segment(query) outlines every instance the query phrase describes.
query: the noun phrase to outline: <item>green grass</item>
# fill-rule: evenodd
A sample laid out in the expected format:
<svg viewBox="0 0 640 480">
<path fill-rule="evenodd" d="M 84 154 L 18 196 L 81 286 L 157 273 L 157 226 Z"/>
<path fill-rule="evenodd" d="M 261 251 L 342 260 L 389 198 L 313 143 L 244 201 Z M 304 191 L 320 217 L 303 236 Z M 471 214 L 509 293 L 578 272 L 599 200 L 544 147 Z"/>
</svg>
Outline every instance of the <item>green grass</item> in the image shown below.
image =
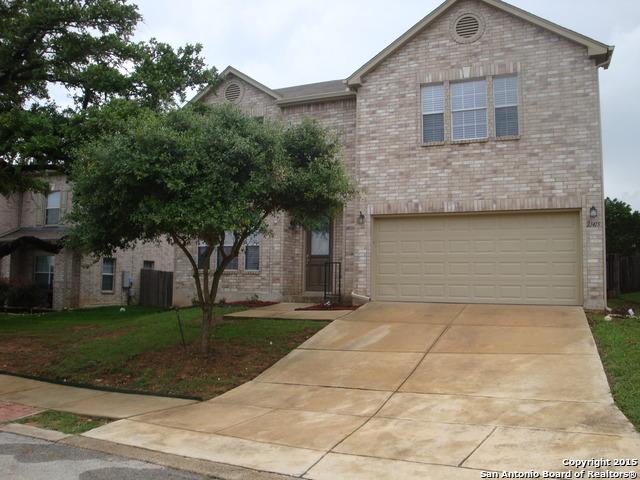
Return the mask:
<svg viewBox="0 0 640 480">
<path fill-rule="evenodd" d="M 636 427 L 640 431 L 640 319 L 615 319 L 611 321 L 605 321 L 603 315 L 591 315 L 591 322 L 592 330 L 596 339 L 601 356 L 610 381 L 612 392 L 616 402 L 619 407 Z"/>
<path fill-rule="evenodd" d="M 38 336 L 42 341 L 57 342 L 68 345 L 63 359 L 50 368 L 52 375 L 58 378 L 65 378 L 84 371 L 96 374 L 109 373 L 119 369 L 132 357 L 150 351 L 157 351 L 179 344 L 181 340 L 175 311 L 137 306 L 127 306 L 125 312 L 121 312 L 119 307 L 107 307 L 43 314 L 21 315 L 0 315 L 0 340 L 2 334 L 14 334 Z M 190 343 L 198 337 L 201 312 L 196 308 L 180 310 L 185 340 Z M 216 308 L 216 313 L 221 315 L 244 309 L 241 307 Z"/>
<path fill-rule="evenodd" d="M 607 303 L 610 308 L 617 308 L 627 306 L 630 304 L 638 304 L 640 307 L 640 292 L 634 292 L 630 293 L 622 294 L 619 297 L 609 298 Z"/>
<path fill-rule="evenodd" d="M 39 414 L 21 419 L 17 423 L 33 425 L 40 428 L 58 431 L 67 434 L 80 434 L 103 425 L 111 421 L 107 419 L 82 416 L 70 413 L 57 411 L 44 411 Z"/>
<path fill-rule="evenodd" d="M 328 323 L 297 320 L 250 319 L 225 320 L 213 327 L 212 352 L 209 358 L 202 357 L 199 352 L 201 312 L 196 308 L 179 310 L 187 348 L 183 348 L 175 312 L 129 305 L 123 313 L 119 307 L 110 307 L 31 315 L 0 315 L 0 365 L 11 372 L 38 376 L 55 380 L 186 396 L 211 397 L 249 380 L 297 346 Z M 215 309 L 217 315 L 244 309 L 238 305 Z"/>
</svg>

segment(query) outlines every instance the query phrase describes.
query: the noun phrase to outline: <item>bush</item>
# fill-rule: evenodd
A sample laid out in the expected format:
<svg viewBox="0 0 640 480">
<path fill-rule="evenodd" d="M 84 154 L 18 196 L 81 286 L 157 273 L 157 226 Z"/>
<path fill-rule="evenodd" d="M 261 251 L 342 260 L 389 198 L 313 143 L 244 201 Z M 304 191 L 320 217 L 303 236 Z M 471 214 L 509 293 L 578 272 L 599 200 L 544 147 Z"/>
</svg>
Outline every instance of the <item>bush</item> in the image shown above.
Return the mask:
<svg viewBox="0 0 640 480">
<path fill-rule="evenodd" d="M 47 307 L 47 291 L 37 285 L 30 283 L 14 283 L 9 286 L 7 297 L 7 302 L 9 306 L 25 308 L 43 307 Z"/>
<path fill-rule="evenodd" d="M 4 307 L 6 305 L 11 287 L 9 283 L 8 282 L 4 280 L 0 280 L 0 307 Z"/>
</svg>

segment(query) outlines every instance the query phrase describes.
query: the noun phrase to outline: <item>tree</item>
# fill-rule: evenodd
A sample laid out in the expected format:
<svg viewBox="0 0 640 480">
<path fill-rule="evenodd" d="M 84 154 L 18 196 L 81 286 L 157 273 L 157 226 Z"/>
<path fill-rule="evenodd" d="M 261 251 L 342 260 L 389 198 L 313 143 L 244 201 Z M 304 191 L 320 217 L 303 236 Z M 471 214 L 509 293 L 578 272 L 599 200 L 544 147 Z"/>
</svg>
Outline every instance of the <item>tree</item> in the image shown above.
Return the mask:
<svg viewBox="0 0 640 480">
<path fill-rule="evenodd" d="M 630 205 L 622 201 L 615 199 L 605 198 L 605 207 L 606 241 L 607 253 L 627 255 L 631 255 L 640 252 L 640 212 L 632 210 Z"/>
<path fill-rule="evenodd" d="M 187 45 L 177 49 L 153 39 L 147 42 L 132 42 L 132 36 L 141 17 L 136 6 L 124 0 L 0 0 L 0 194 L 29 189 L 43 190 L 45 186 L 31 172 L 68 169 L 74 150 L 86 140 L 118 128 L 122 116 L 116 115 L 114 124 L 114 108 L 104 109 L 117 100 L 119 114 L 138 115 L 137 107 L 159 110 L 174 107 L 177 101 L 183 101 L 190 88 L 200 88 L 216 80 L 216 69 L 206 67 L 201 55 L 201 45 Z M 68 96 L 68 101 L 56 102 L 51 95 L 52 88 L 58 93 L 57 97 Z"/>
<path fill-rule="evenodd" d="M 237 257 L 247 238 L 256 233 L 269 234 L 268 217 L 286 211 L 294 223 L 307 227 L 317 226 L 328 216 L 337 213 L 354 191 L 339 156 L 339 144 L 327 131 L 310 119 L 290 128 L 274 122 L 255 120 L 229 105 L 210 107 L 198 105 L 165 114 L 149 112 L 130 123 L 118 134 L 107 135 L 86 145 L 73 169 L 74 209 L 69 218 L 76 223 L 70 236 L 70 246 L 82 247 L 98 256 L 109 256 L 114 250 L 131 247 L 136 241 L 152 241 L 166 237 L 183 252 L 191 265 L 199 305 L 202 309 L 202 352 L 208 353 L 214 304 L 222 274 L 231 261 Z M 200 271 L 193 244 L 203 240 L 208 247 L 204 256 L 204 266 Z M 233 243 L 230 250 L 225 250 L 225 232 L 233 232 Z M 216 246 L 221 258 L 220 264 L 210 262 Z"/>
</svg>

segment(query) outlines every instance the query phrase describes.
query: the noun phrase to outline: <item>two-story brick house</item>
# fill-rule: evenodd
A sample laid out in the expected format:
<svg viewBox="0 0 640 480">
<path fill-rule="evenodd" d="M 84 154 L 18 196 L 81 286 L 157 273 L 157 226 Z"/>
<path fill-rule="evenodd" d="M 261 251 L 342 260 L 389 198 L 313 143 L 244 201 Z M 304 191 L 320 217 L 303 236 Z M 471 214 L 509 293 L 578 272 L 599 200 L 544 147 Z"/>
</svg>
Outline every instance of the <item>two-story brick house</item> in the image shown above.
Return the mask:
<svg viewBox="0 0 640 480">
<path fill-rule="evenodd" d="M 215 89 L 205 89 L 193 100 L 209 103 L 230 102 L 254 116 L 296 122 L 309 115 L 340 134 L 342 157 L 361 194 L 322 230 L 312 232 L 292 228 L 284 215 L 271 220 L 273 236 L 256 239 L 223 279 L 221 297 L 242 299 L 253 294 L 272 299 L 313 298 L 322 288 L 321 266 L 328 260 L 341 262 L 343 291 L 375 300 L 585 305 L 588 309 L 605 307 L 603 186 L 598 70 L 609 66 L 613 48 L 497 0 L 448 0 L 346 79 L 273 90 L 231 67 L 224 71 L 224 81 Z M 186 305 L 194 296 L 190 268 L 181 252 L 176 252 L 174 302 Z"/>
<path fill-rule="evenodd" d="M 49 292 L 48 306 L 57 309 L 104 305 L 123 305 L 136 300 L 139 290 L 140 269 L 145 268 L 172 270 L 174 261 L 173 248 L 165 241 L 155 243 L 139 244 L 135 248 L 117 252 L 110 258 L 95 259 L 63 246 L 62 240 L 68 228 L 65 224 L 64 217 L 71 207 L 72 197 L 71 186 L 66 176 L 53 173 L 46 177 L 50 187 L 50 193 L 46 195 L 30 192 L 16 193 L 8 197 L 0 197 L 0 279 L 13 283 L 36 284 Z M 123 284 L 123 273 L 132 281 L 127 289 Z"/>
</svg>

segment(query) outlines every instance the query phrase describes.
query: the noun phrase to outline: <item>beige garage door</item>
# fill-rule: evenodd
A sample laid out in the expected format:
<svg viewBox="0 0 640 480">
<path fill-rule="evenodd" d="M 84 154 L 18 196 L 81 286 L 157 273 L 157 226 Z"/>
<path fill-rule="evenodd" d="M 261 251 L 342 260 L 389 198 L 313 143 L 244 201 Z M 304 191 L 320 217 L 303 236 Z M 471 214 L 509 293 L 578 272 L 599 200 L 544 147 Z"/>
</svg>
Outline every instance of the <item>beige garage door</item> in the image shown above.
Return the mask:
<svg viewBox="0 0 640 480">
<path fill-rule="evenodd" d="M 581 255 L 578 212 L 545 213 L 400 217 L 378 217 L 374 219 L 374 235 L 372 263 L 373 296 L 374 300 L 399 301 L 578 305 L 582 304 L 581 285 Z"/>
</svg>

